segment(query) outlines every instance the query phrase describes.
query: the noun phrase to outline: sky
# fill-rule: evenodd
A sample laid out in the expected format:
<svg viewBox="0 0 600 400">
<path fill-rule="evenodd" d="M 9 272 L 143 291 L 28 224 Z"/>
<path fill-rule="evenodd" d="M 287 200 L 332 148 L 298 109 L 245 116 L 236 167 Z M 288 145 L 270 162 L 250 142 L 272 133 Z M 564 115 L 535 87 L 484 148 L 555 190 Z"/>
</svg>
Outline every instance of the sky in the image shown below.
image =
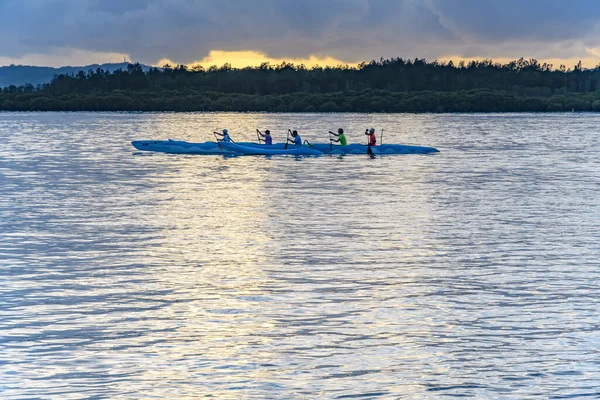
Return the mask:
<svg viewBox="0 0 600 400">
<path fill-rule="evenodd" d="M 571 66 L 581 59 L 587 68 L 600 64 L 600 0 L 274 0 L 0 0 L 0 65 L 17 64 L 57 66 L 129 61 L 153 65 L 182 64 L 221 65 L 228 62 L 237 67 L 265 62 L 279 63 L 285 61 L 315 65 L 353 64 L 374 59 L 395 57 L 449 60 L 491 59 L 502 62 L 523 57 Z"/>
</svg>

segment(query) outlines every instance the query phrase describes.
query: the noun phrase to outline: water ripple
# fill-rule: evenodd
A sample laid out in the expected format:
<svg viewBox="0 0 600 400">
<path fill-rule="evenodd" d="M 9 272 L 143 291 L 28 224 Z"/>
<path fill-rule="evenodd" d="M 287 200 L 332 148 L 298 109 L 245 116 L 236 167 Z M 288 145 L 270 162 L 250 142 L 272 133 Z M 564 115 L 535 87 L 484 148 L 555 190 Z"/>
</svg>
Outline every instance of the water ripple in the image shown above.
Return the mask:
<svg viewBox="0 0 600 400">
<path fill-rule="evenodd" d="M 594 133 L 600 121 L 595 114 L 407 115 L 317 114 L 256 114 L 0 113 L 0 279 L 0 398 L 164 398 L 387 398 L 436 399 L 442 397 L 559 399 L 600 397 L 598 300 L 600 296 L 598 261 L 600 210 L 599 136 Z M 437 146 L 442 152 L 434 156 L 285 158 L 177 156 L 136 152 L 128 143 L 133 140 L 166 137 L 197 141 L 218 127 L 227 127 L 237 139 L 253 139 L 254 129 L 268 127 L 279 135 L 294 126 L 310 141 L 327 140 L 323 133 L 342 125 L 353 139 L 361 140 L 365 125 L 386 128 L 386 141 Z"/>
</svg>

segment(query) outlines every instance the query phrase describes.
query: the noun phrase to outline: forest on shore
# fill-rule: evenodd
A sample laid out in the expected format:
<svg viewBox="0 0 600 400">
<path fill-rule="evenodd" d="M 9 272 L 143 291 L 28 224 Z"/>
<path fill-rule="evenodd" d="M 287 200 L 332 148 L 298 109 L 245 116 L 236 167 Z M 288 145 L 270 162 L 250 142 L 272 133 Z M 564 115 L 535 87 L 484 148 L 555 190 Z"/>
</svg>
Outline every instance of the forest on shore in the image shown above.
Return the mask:
<svg viewBox="0 0 600 400">
<path fill-rule="evenodd" d="M 221 111 L 316 112 L 510 112 L 578 111 L 600 111 L 600 66 L 593 69 L 586 69 L 579 63 L 571 69 L 541 63 L 534 59 L 520 59 L 503 65 L 489 60 L 455 63 L 428 62 L 423 59 L 408 60 L 397 58 L 363 63 L 355 67 L 342 66 L 308 68 L 287 63 L 235 69 L 228 65 L 205 69 L 201 67 L 189 68 L 185 66 L 153 68 L 146 71 L 140 64 L 129 64 L 126 69 L 109 72 L 100 69 L 57 75 L 50 83 L 39 85 L 10 86 L 0 89 L 0 110 L 7 111 Z"/>
</svg>

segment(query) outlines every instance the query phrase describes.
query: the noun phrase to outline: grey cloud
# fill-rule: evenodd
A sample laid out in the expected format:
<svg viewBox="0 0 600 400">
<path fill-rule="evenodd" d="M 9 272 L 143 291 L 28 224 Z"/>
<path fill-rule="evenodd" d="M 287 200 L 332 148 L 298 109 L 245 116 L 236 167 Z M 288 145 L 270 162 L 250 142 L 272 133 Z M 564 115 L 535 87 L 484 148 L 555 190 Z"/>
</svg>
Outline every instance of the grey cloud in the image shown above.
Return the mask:
<svg viewBox="0 0 600 400">
<path fill-rule="evenodd" d="M 508 0 L 498 1 L 464 0 L 455 1 L 439 0 L 425 0 L 425 4 L 438 16 L 444 25 L 458 34 L 472 38 L 492 42 L 509 39 L 551 41 L 578 38 L 590 32 L 600 19 L 600 3 L 593 0 L 572 0 L 567 2 L 554 0 Z"/>
<path fill-rule="evenodd" d="M 313 54 L 333 56 L 349 62 L 381 57 L 402 56 L 435 58 L 449 54 L 500 57 L 504 56 L 569 57 L 585 56 L 585 47 L 598 45 L 594 32 L 600 17 L 600 4 L 593 0 L 574 0 L 567 2 L 547 0 L 300 0 L 9 0 L 0 1 L 0 56 L 15 57 L 30 53 L 49 53 L 61 48 L 74 48 L 102 52 L 128 53 L 135 60 L 152 64 L 164 57 L 183 63 L 201 59 L 212 50 L 260 50 L 274 57 L 303 57 Z"/>
</svg>

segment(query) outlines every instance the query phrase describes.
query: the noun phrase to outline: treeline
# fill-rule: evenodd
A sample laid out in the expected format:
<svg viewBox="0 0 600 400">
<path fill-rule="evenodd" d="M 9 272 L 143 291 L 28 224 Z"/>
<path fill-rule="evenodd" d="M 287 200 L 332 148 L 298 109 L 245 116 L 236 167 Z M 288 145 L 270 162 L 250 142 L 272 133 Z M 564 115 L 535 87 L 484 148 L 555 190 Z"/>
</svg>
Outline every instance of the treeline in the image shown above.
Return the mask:
<svg viewBox="0 0 600 400">
<path fill-rule="evenodd" d="M 145 72 L 139 64 L 130 64 L 127 69 L 110 73 L 99 69 L 85 73 L 57 75 L 49 84 L 39 85 L 10 86 L 0 91 L 0 109 L 15 111 L 39 110 L 46 111 L 199 111 L 354 112 L 496 112 L 531 111 L 600 111 L 600 68 L 584 69 L 580 63 L 570 70 L 563 66 L 556 69 L 551 65 L 523 59 L 505 64 L 498 64 L 488 60 L 457 64 L 398 59 L 366 62 L 355 68 L 345 66 L 321 68 L 308 68 L 285 63 L 274 66 L 267 64 L 254 68 L 233 69 L 228 65 L 206 69 L 199 67 L 191 69 L 184 66 L 155 68 Z"/>
<path fill-rule="evenodd" d="M 12 86 L 4 89 L 9 92 L 41 90 L 53 95 L 77 93 L 109 92 L 114 90 L 135 91 L 152 91 L 193 89 L 200 92 L 209 92 L 254 94 L 325 93 L 371 89 L 392 92 L 431 91 L 456 91 L 478 89 L 504 90 L 527 96 L 543 97 L 555 94 L 593 92 L 600 88 L 600 68 L 584 69 L 580 63 L 570 70 L 561 65 L 557 70 L 550 64 L 540 64 L 536 59 L 526 60 L 522 59 L 505 64 L 499 64 L 489 60 L 455 63 L 428 62 L 422 59 L 408 60 L 399 58 L 363 63 L 355 68 L 344 66 L 320 68 L 313 68 L 285 63 L 278 65 L 263 64 L 259 67 L 235 69 L 228 65 L 206 69 L 199 66 L 191 69 L 185 66 L 153 68 L 145 72 L 141 64 L 129 64 L 127 68 L 110 73 L 100 68 L 76 74 L 59 74 L 48 84 L 36 86 L 26 85 L 19 88 Z"/>
</svg>

